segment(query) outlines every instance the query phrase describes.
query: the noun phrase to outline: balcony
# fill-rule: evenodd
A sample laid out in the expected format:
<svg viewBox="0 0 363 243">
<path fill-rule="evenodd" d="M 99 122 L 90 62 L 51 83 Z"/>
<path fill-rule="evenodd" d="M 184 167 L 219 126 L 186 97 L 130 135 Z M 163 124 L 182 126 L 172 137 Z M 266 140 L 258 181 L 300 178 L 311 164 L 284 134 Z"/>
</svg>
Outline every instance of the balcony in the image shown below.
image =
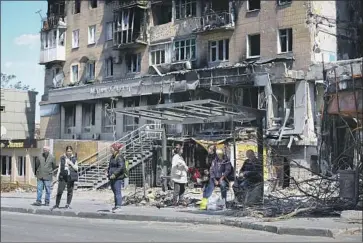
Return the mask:
<svg viewBox="0 0 363 243">
<path fill-rule="evenodd" d="M 201 28 L 198 29 L 194 32 L 200 33 L 218 30 L 224 29 L 227 30 L 234 30 L 235 26 L 234 18 L 232 14 L 228 12 L 222 12 L 216 13 L 218 12 L 215 12 L 207 14 L 200 18 L 201 24 Z"/>
<path fill-rule="evenodd" d="M 64 62 L 65 60 L 65 41 L 66 29 L 64 28 L 55 28 L 57 29 L 53 29 L 46 31 L 42 31 L 41 34 L 41 48 L 40 55 L 39 64 L 43 65 L 48 63 L 57 62 Z"/>
<path fill-rule="evenodd" d="M 52 15 L 42 19 L 42 26 L 41 31 L 46 31 L 57 28 L 61 27 L 66 28 L 65 17 L 64 15 Z"/>
<path fill-rule="evenodd" d="M 41 50 L 40 55 L 39 63 L 40 65 L 44 65 L 48 63 L 57 62 L 63 62 L 66 60 L 65 57 L 65 46 L 59 46 L 61 45 L 54 47 Z"/>
<path fill-rule="evenodd" d="M 114 20 L 115 18 L 114 27 L 114 49 L 136 48 L 147 45 L 146 20 L 145 21 L 146 12 L 145 10 L 137 7 L 132 7 L 134 8 L 122 9 L 114 12 Z"/>
</svg>

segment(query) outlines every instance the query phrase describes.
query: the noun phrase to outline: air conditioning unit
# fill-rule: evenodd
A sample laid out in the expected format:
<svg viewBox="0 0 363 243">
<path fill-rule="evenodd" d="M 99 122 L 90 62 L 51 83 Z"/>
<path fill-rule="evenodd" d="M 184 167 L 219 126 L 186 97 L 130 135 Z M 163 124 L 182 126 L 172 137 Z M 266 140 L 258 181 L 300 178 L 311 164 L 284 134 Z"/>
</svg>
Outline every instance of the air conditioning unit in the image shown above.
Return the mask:
<svg viewBox="0 0 363 243">
<path fill-rule="evenodd" d="M 95 140 L 99 140 L 100 138 L 100 134 L 96 133 L 92 134 L 92 139 Z"/>
<path fill-rule="evenodd" d="M 80 139 L 80 134 L 72 134 L 72 139 Z"/>
</svg>

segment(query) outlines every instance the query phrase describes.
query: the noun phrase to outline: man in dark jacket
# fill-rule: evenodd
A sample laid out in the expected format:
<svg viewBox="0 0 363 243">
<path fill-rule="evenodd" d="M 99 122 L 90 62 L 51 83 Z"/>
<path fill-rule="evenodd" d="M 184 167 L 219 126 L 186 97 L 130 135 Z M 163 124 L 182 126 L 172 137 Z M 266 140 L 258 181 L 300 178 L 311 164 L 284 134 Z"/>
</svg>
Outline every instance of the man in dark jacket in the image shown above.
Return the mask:
<svg viewBox="0 0 363 243">
<path fill-rule="evenodd" d="M 227 193 L 229 186 L 229 184 L 227 180 L 228 177 L 232 171 L 232 166 L 230 162 L 227 157 L 224 156 L 223 150 L 217 148 L 216 153 L 217 155 L 211 166 L 210 171 L 210 181 L 209 183 L 206 187 L 203 193 L 203 198 L 209 198 L 212 194 L 214 190 L 215 186 L 219 186 L 221 190 L 221 195 L 224 200 L 227 198 Z"/>
<path fill-rule="evenodd" d="M 120 150 L 122 149 L 123 145 L 119 143 L 115 143 L 111 145 L 111 156 L 108 169 L 107 172 L 108 176 L 114 196 L 115 207 L 113 209 L 112 207 L 112 212 L 117 212 L 121 209 L 122 203 L 122 196 L 121 191 L 122 183 L 125 178 L 126 166 L 124 158 L 122 155 Z"/>
<path fill-rule="evenodd" d="M 56 162 L 54 156 L 50 153 L 50 149 L 48 146 L 44 146 L 42 155 L 38 158 L 36 159 L 35 164 L 35 174 L 37 178 L 37 197 L 36 201 L 33 205 L 37 206 L 41 206 L 41 202 L 42 198 L 43 190 L 45 187 L 45 205 L 49 207 L 51 191 L 51 187 L 53 176 L 53 172 L 57 167 Z"/>
<path fill-rule="evenodd" d="M 237 197 L 238 197 L 243 194 L 250 188 L 259 183 L 263 181 L 262 171 L 263 171 L 262 165 L 256 157 L 254 152 L 252 150 L 248 150 L 246 153 L 247 158 L 239 172 L 239 176 L 237 180 L 234 182 L 233 189 L 236 196 Z"/>
</svg>

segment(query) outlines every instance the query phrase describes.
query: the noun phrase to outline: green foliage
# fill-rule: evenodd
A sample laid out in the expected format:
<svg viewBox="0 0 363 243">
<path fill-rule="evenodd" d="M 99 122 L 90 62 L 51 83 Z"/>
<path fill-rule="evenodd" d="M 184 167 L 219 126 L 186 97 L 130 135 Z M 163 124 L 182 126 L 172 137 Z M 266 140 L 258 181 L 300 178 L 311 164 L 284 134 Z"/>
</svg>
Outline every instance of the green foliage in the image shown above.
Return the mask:
<svg viewBox="0 0 363 243">
<path fill-rule="evenodd" d="M 11 88 L 21 90 L 26 90 L 35 91 L 35 89 L 30 89 L 30 86 L 22 83 L 22 81 L 18 81 L 13 84 L 12 84 L 11 80 L 12 81 L 16 79 L 16 76 L 11 74 L 12 75 L 4 74 L 6 73 L 1 73 L 1 88 Z"/>
</svg>

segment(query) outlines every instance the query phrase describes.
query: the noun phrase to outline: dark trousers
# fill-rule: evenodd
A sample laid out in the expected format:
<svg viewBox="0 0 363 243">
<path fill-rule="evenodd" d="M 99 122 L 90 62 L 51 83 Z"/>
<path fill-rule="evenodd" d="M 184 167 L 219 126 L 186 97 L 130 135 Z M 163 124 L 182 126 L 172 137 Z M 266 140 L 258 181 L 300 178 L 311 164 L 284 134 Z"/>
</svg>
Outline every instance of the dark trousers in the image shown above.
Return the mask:
<svg viewBox="0 0 363 243">
<path fill-rule="evenodd" d="M 67 186 L 67 204 L 70 205 L 72 200 L 74 187 L 74 181 L 70 181 L 60 180 L 58 182 L 58 187 L 56 199 L 56 206 L 58 206 L 58 208 L 62 197 L 62 195 L 64 191 L 66 186 Z"/>
<path fill-rule="evenodd" d="M 114 195 L 115 208 L 116 207 L 121 207 L 122 205 L 122 196 L 121 192 L 122 184 L 122 180 L 110 180 L 110 183 L 112 191 Z"/>
<path fill-rule="evenodd" d="M 182 202 L 184 199 L 185 187 L 185 183 L 178 183 L 174 182 L 174 186 L 173 203 L 175 204 Z"/>
</svg>

